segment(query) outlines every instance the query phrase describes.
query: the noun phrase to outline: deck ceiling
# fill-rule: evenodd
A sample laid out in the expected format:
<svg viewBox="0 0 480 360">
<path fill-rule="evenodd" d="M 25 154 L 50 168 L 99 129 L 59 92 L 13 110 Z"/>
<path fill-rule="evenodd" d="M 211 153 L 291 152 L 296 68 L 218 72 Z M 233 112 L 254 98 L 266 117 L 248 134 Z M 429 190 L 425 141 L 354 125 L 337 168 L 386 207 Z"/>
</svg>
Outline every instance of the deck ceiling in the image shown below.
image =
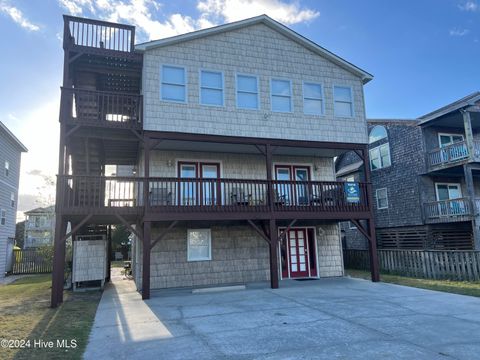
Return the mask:
<svg viewBox="0 0 480 360">
<path fill-rule="evenodd" d="M 463 117 L 459 110 L 454 112 L 450 113 L 439 118 L 431 121 L 424 125 L 426 127 L 436 127 L 457 128 L 463 130 L 464 128 Z M 480 130 L 480 113 L 471 113 L 471 122 L 473 130 Z"/>
<path fill-rule="evenodd" d="M 141 86 L 142 63 L 141 61 L 118 57 L 112 57 L 88 54 L 84 54 L 75 60 L 71 66 L 75 73 L 80 73 L 85 72 L 97 74 L 97 90 L 102 91 L 122 92 L 133 93 L 139 93 Z"/>
<path fill-rule="evenodd" d="M 263 155 L 257 147 L 253 145 L 239 144 L 232 144 L 208 142 L 194 141 L 170 140 L 162 140 L 159 144 L 155 146 L 154 150 L 175 151 L 208 152 L 220 153 L 243 154 Z M 292 156 L 319 157 L 334 157 L 342 154 L 346 150 L 332 149 L 323 149 L 299 147 L 276 147 L 273 156 Z"/>
</svg>

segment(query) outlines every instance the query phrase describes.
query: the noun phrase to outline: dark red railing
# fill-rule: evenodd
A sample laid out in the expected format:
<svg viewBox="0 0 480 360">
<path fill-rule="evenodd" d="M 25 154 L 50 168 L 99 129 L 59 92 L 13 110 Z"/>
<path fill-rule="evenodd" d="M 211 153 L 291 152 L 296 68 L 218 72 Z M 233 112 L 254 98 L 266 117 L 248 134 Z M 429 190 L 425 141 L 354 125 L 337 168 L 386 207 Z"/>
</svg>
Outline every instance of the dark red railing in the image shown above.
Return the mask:
<svg viewBox="0 0 480 360">
<path fill-rule="evenodd" d="M 69 209 L 89 208 L 93 209 L 108 208 L 140 208 L 144 206 L 144 186 L 148 186 L 148 204 L 152 211 L 182 212 L 197 211 L 216 211 L 220 212 L 239 211 L 247 211 L 260 212 L 270 211 L 269 198 L 269 184 L 267 180 L 233 179 L 144 178 L 134 177 L 67 176 L 60 177 L 64 196 L 63 207 Z M 359 189 L 359 199 L 353 202 L 346 195 L 344 182 L 288 181 L 271 181 L 274 211 L 298 211 L 365 212 L 369 209 L 366 183 L 358 183 Z"/>
<path fill-rule="evenodd" d="M 137 94 L 133 94 L 117 92 L 97 91 L 82 89 L 66 88 L 62 88 L 62 100 L 63 112 L 62 117 L 68 121 L 80 124 L 101 125 L 115 127 L 130 127 L 137 128 L 142 126 L 142 96 Z"/>
<path fill-rule="evenodd" d="M 133 52 L 135 40 L 135 27 L 128 25 L 114 23 L 71 16 L 64 16 L 64 47 L 73 46 L 125 52 Z"/>
</svg>

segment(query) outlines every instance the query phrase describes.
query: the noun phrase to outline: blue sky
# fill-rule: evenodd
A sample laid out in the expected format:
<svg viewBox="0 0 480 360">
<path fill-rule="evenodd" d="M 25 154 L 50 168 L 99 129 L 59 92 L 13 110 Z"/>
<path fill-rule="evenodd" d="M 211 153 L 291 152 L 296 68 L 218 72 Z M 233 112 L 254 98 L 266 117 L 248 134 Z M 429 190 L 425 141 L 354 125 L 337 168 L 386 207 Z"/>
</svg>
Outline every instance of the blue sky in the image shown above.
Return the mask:
<svg viewBox="0 0 480 360">
<path fill-rule="evenodd" d="M 24 193 L 34 194 L 40 183 L 34 181 L 32 170 L 40 170 L 44 173 L 53 175 L 56 171 L 56 156 L 58 140 L 58 108 L 63 62 L 63 54 L 60 41 L 63 25 L 62 14 L 66 13 L 129 23 L 137 25 L 140 40 L 148 40 L 257 15 L 264 12 L 317 43 L 374 75 L 374 80 L 365 86 L 366 109 L 368 118 L 414 118 L 480 89 L 480 0 L 419 0 L 413 1 L 357 0 L 306 0 L 302 1 L 270 0 L 127 0 L 0 0 L 0 25 L 2 57 L 0 72 L 0 119 L 25 142 L 30 151 L 24 158 L 23 184 L 25 189 Z"/>
</svg>

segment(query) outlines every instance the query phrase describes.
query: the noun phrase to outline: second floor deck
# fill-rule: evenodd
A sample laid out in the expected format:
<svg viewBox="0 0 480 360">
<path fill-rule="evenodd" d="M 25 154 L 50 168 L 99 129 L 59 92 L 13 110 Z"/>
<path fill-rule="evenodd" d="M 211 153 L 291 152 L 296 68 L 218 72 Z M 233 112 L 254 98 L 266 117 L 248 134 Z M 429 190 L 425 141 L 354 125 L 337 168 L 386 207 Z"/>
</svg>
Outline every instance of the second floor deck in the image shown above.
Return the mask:
<svg viewBox="0 0 480 360">
<path fill-rule="evenodd" d="M 59 203 L 62 213 L 73 215 L 91 214 L 108 215 L 122 214 L 148 216 L 152 219 L 173 220 L 255 219 L 282 218 L 329 219 L 336 220 L 368 217 L 369 205 L 368 187 L 366 183 L 356 183 L 357 193 L 352 197 L 349 193 L 345 182 L 306 181 L 289 181 L 246 179 L 231 179 L 153 178 L 86 176 L 59 176 L 64 196 Z"/>
<path fill-rule="evenodd" d="M 475 140 L 473 143 L 473 154 L 470 154 L 466 141 L 460 141 L 446 146 L 433 149 L 427 153 L 427 162 L 428 170 L 431 171 L 443 169 L 470 161 L 480 161 L 480 141 Z"/>
</svg>

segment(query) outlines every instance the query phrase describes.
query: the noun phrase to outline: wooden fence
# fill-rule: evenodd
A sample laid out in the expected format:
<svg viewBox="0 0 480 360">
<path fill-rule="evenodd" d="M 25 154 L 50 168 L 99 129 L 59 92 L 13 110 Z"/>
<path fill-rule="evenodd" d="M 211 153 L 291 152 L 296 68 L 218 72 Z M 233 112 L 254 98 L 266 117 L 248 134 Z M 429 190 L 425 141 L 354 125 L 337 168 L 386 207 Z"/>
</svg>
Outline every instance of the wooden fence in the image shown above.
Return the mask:
<svg viewBox="0 0 480 360">
<path fill-rule="evenodd" d="M 27 274 L 50 273 L 52 272 L 52 267 L 53 263 L 52 258 L 52 253 L 43 249 L 39 249 L 34 248 L 30 249 L 14 249 L 13 254 L 13 263 L 12 274 Z"/>
<path fill-rule="evenodd" d="M 382 272 L 420 278 L 457 280 L 464 281 L 480 281 L 480 251 L 463 251 L 451 250 L 447 251 L 431 250 L 383 250 L 378 250 L 378 255 L 380 266 Z M 369 270 L 369 254 L 368 250 L 344 250 L 344 263 L 346 268 L 365 270 Z"/>
</svg>

